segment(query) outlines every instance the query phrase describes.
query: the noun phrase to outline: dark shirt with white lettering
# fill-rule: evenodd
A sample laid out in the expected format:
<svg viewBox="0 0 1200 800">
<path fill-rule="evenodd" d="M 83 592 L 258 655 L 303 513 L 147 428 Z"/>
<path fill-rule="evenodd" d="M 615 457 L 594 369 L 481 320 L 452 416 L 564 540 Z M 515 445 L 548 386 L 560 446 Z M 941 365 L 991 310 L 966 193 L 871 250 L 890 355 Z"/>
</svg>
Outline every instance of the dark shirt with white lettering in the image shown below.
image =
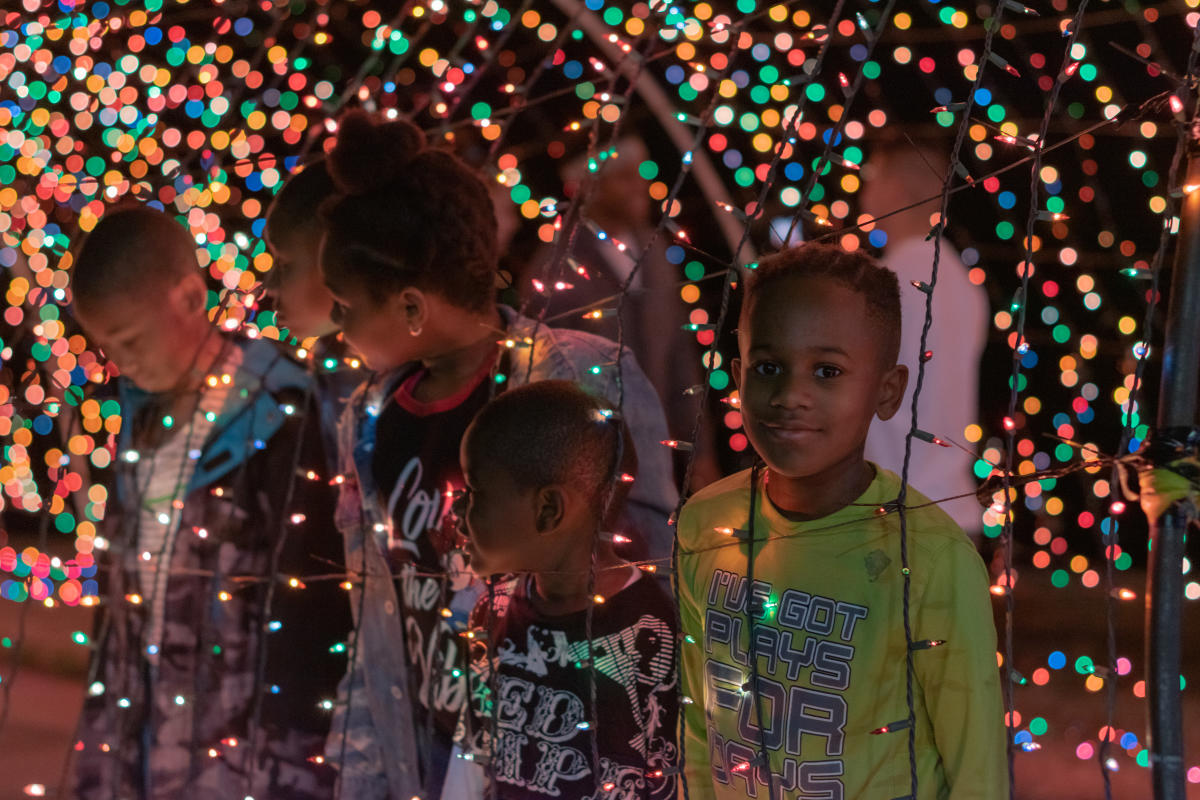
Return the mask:
<svg viewBox="0 0 1200 800">
<path fill-rule="evenodd" d="M 497 586 L 491 598 L 484 594 L 472 615 L 472 629 L 488 630 L 471 645 L 471 699 L 454 740 L 466 758 L 482 766 L 495 782 L 496 796 L 502 800 L 585 800 L 671 800 L 675 797 L 677 750 L 675 733 L 678 711 L 675 614 L 670 597 L 656 580 L 644 574 L 592 609 L 590 653 L 586 610 L 556 617 L 538 613 L 530 599 L 530 578 L 520 577 Z M 593 737 L 599 757 L 598 770 L 593 759 Z M 596 703 L 592 703 L 593 675 Z"/>
<path fill-rule="evenodd" d="M 489 399 L 490 364 L 461 390 L 449 398 L 428 402 L 417 401 L 412 392 L 425 374 L 419 369 L 404 380 L 380 413 L 372 465 L 374 477 L 386 502 L 390 521 L 388 554 L 400 597 L 412 696 L 418 699 L 426 727 L 435 736 L 436 750 L 447 753 L 465 697 L 465 657 L 458 633 L 463 630 L 483 587 L 467 569 L 450 514 L 451 493 L 464 487 L 458 458 L 461 439 L 475 415 Z"/>
</svg>

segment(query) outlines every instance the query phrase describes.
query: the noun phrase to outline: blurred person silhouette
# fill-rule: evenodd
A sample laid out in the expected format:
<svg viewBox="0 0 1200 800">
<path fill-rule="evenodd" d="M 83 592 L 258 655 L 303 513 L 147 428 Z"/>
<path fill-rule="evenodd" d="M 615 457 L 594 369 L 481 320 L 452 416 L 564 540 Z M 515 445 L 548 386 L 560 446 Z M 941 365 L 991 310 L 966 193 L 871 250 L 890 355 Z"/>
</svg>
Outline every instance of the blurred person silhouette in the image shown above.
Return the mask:
<svg viewBox="0 0 1200 800">
<path fill-rule="evenodd" d="M 696 404 L 684 393 L 704 380 L 701 348 L 683 326 L 689 322 L 688 310 L 679 293 L 681 270 L 667 260 L 666 252 L 673 238 L 664 230 L 654 237 L 658 210 L 648 192 L 649 182 L 639 174 L 639 164 L 652 158 L 642 139 L 627 135 L 616 143 L 613 153 L 597 174 L 566 263 L 554 275 L 549 272 L 554 246 L 543 247 L 517 277 L 517 289 L 527 303 L 539 300 L 534 279 L 546 283 L 546 319 L 557 327 L 588 331 L 616 341 L 619 336 L 635 355 L 660 396 L 672 437 L 690 440 L 696 416 Z M 704 486 L 720 476 L 713 425 L 706 416 L 697 439 L 693 486 Z M 589 162 L 585 153 L 566 163 L 561 170 L 565 193 L 573 202 L 580 197 Z M 620 323 L 615 312 L 624 282 L 630 281 Z M 632 273 L 638 257 L 648 245 L 650 249 L 636 273 Z M 584 318 L 585 311 L 604 311 L 600 319 Z M 571 288 L 554 288 L 554 281 L 562 281 Z"/>
<path fill-rule="evenodd" d="M 941 238 L 938 278 L 933 297 L 933 319 L 925 349 L 933 354 L 925 366 L 925 379 L 919 402 L 918 428 L 970 447 L 963 434 L 966 427 L 978 421 L 979 369 L 987 337 L 989 306 L 985 288 L 972 283 L 959 253 L 946 237 Z M 935 243 L 929 235 L 941 202 L 936 199 L 882 219 L 875 225 L 887 235 L 880 261 L 897 273 L 900 283 L 902 311 L 901 361 L 913 376 L 898 414 L 872 425 L 866 444 L 866 459 L 899 474 L 903 466 L 906 436 L 911 426 L 911 401 L 919 363 L 920 336 L 924 322 L 926 296 L 911 281 L 929 282 Z M 932 143 L 897 140 L 877 144 L 863 170 L 862 211 L 877 218 L 941 192 L 944 172 L 948 167 L 946 155 Z M 971 473 L 973 458 L 956 447 L 944 448 L 913 438 L 909 477 L 921 486 L 939 487 L 935 500 L 957 497 L 939 504 L 975 540 L 981 531 L 981 509 L 973 494 L 977 485 Z"/>
</svg>

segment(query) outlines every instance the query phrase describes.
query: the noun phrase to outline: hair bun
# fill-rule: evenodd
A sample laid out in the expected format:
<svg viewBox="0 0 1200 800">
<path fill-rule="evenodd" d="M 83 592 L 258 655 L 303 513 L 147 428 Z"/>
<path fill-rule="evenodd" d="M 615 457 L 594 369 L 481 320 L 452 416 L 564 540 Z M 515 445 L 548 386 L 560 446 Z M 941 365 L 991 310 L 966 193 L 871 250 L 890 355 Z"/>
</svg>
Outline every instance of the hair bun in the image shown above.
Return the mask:
<svg viewBox="0 0 1200 800">
<path fill-rule="evenodd" d="M 403 119 L 383 121 L 363 110 L 352 110 L 339 119 L 336 145 L 329 153 L 327 159 L 330 173 L 340 191 L 349 194 L 361 194 L 388 183 L 397 177 L 425 148 L 424 134 L 412 123 Z"/>
</svg>

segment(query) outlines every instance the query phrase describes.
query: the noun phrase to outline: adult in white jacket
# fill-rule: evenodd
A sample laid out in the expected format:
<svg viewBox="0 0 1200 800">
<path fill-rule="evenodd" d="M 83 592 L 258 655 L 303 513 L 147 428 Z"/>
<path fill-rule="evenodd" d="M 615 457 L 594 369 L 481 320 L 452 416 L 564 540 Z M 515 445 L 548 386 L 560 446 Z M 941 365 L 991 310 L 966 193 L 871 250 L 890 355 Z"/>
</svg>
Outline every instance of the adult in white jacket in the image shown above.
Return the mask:
<svg viewBox="0 0 1200 800">
<path fill-rule="evenodd" d="M 918 428 L 973 448 L 963 435 L 966 427 L 979 421 L 978 395 L 980 362 L 986 342 L 989 308 L 985 287 L 973 284 L 957 250 L 944 236 L 941 241 L 937 284 L 933 296 L 933 320 L 925 348 L 934 354 L 925 366 L 925 378 L 918 405 Z M 929 283 L 935 242 L 927 238 L 941 206 L 936 199 L 912 209 L 883 219 L 876 226 L 888 235 L 881 261 L 898 274 L 900 282 L 903 319 L 900 362 L 909 368 L 910 379 L 903 406 L 890 420 L 873 422 L 866 446 L 866 459 L 899 474 L 903 463 L 906 437 L 911 425 L 911 400 L 919 364 L 920 339 L 925 317 L 926 294 L 912 285 L 913 280 Z M 941 191 L 949 143 L 944 147 L 916 146 L 904 141 L 876 146 L 864 171 L 862 211 L 879 217 Z M 972 538 L 980 533 L 982 509 L 971 494 L 976 489 L 972 456 L 957 447 L 943 448 L 914 438 L 909 475 L 934 500 L 967 495 L 940 505 Z"/>
</svg>

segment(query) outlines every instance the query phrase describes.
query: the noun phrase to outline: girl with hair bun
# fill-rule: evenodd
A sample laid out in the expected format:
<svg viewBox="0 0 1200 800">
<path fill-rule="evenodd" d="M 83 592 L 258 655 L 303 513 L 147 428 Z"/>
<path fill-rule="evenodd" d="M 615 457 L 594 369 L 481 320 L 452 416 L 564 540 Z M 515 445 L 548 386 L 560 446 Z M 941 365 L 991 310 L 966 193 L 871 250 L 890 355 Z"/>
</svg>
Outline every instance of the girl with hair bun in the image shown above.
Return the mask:
<svg viewBox="0 0 1200 800">
<path fill-rule="evenodd" d="M 677 499 L 668 450 L 658 445 L 668 434 L 658 395 L 630 353 L 609 340 L 586 333 L 549 328 L 495 303 L 497 225 L 486 184 L 473 170 L 450 153 L 427 146 L 422 133 L 407 120 L 384 121 L 357 110 L 342 117 L 327 165 L 338 193 L 321 208 L 325 231 L 319 265 L 334 302 L 333 319 L 376 376 L 353 395 L 338 427 L 341 490 L 337 513 L 349 570 L 362 578 L 350 594 L 358 625 L 352 661 L 340 688 L 326 755 L 341 770 L 341 796 L 359 798 L 439 797 L 459 715 L 467 701 L 466 648 L 460 645 L 468 614 L 483 589 L 466 567 L 448 514 L 454 493 L 464 487 L 458 460 L 461 439 L 476 412 L 496 393 L 531 381 L 568 379 L 615 406 L 623 393 L 623 412 L 641 467 L 615 527 L 634 541 L 632 558 L 670 559 L 671 537 L 667 519 Z"/>
</svg>

